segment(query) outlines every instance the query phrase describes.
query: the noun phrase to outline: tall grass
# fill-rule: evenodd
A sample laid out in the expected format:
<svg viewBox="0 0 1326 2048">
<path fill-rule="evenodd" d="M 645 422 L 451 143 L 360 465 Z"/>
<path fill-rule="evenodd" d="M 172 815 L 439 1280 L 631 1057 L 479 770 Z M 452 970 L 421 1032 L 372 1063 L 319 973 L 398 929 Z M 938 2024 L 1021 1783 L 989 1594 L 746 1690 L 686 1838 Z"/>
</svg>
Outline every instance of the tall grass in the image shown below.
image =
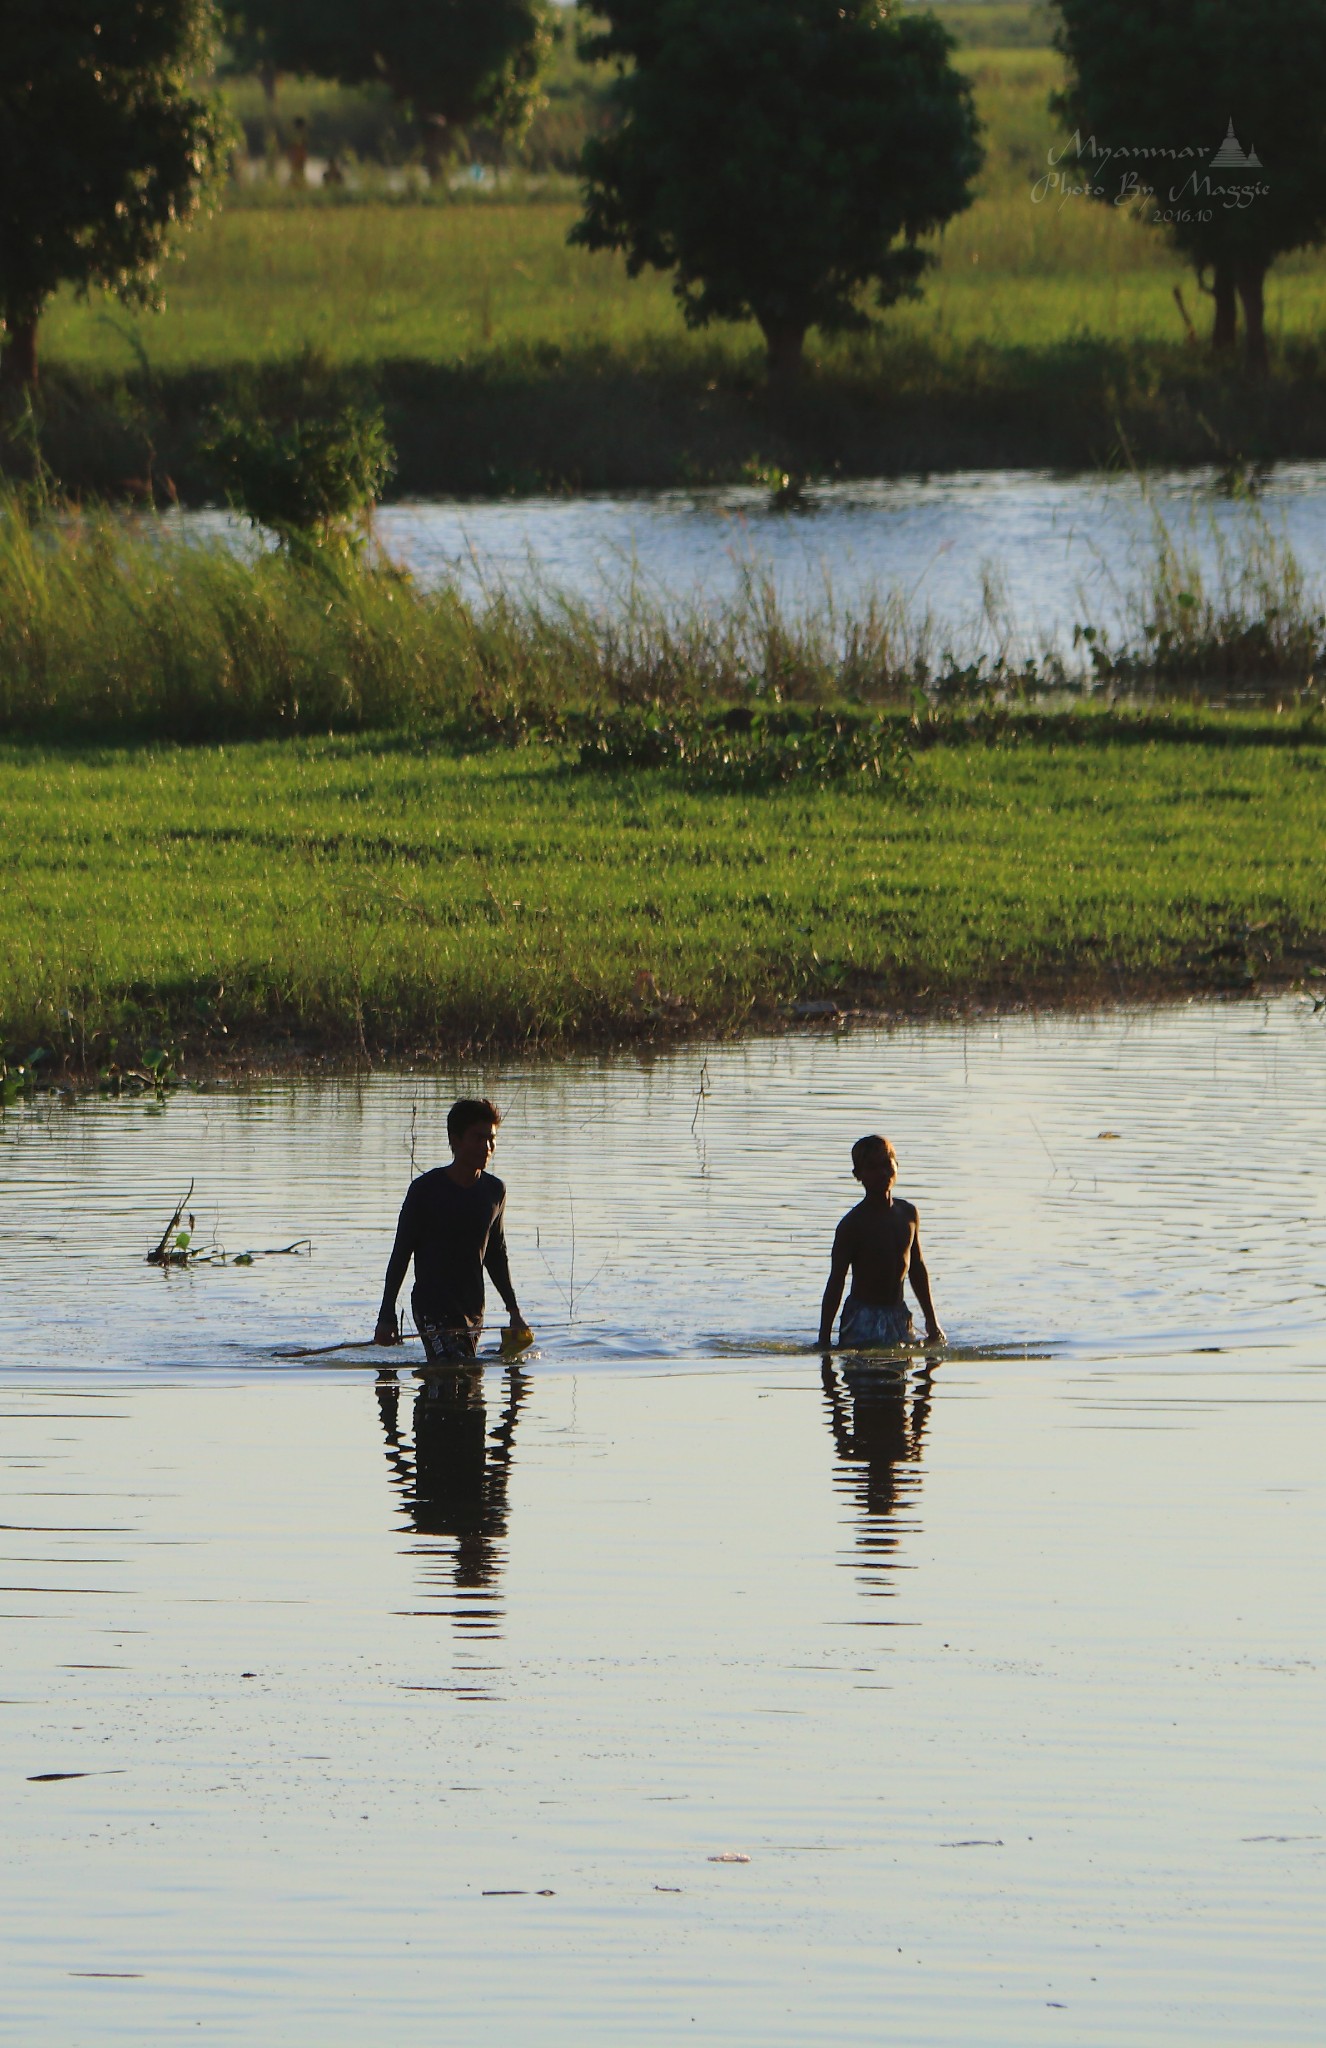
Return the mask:
<svg viewBox="0 0 1326 2048">
<path fill-rule="evenodd" d="M 752 573 L 737 601 L 723 611 L 670 611 L 635 589 L 603 616 L 551 594 L 522 599 L 498 588 L 473 605 L 448 586 L 428 591 L 370 554 L 309 564 L 281 551 L 242 553 L 220 541 L 182 541 L 156 520 L 125 521 L 102 511 L 33 519 L 13 496 L 0 504 L 0 731 L 55 734 L 134 732 L 181 738 L 362 729 L 459 720 L 505 729 L 625 704 L 689 705 L 904 698 L 927 675 L 934 653 L 928 622 L 913 626 L 898 603 L 880 602 L 852 620 L 785 618 L 768 584 Z"/>
<path fill-rule="evenodd" d="M 1068 672 L 1054 655 L 1027 662 L 1010 649 L 985 653 L 975 630 L 959 636 L 885 593 L 855 611 L 785 612 L 769 579 L 752 567 L 734 599 L 721 606 L 672 607 L 631 584 L 600 612 L 551 592 L 495 587 L 474 603 L 449 584 L 429 591 L 370 553 L 308 561 L 279 550 L 241 552 L 221 540 L 183 540 L 158 519 L 126 520 L 104 511 L 31 514 L 18 496 L 0 500 L 0 732 L 58 737 L 128 734 L 190 739 L 451 725 L 517 736 L 639 705 L 704 715 L 728 706 L 875 706 L 1006 701 L 1096 686 L 1118 695 L 1170 690 L 1209 695 L 1302 692 L 1321 664 L 1326 622 L 1294 559 L 1254 517 L 1239 546 L 1226 544 L 1209 588 L 1182 542 L 1158 527 L 1154 587 L 1135 607 L 1131 631 L 1110 644 L 1086 626 L 1081 673 Z"/>
</svg>

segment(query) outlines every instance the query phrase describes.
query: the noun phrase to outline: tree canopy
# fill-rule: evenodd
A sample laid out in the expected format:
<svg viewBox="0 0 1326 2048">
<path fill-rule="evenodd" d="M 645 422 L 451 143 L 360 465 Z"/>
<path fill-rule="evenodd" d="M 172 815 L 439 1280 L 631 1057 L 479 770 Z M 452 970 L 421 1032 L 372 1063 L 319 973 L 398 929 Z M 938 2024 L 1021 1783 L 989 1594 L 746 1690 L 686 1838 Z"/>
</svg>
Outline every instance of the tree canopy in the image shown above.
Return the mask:
<svg viewBox="0 0 1326 2048">
<path fill-rule="evenodd" d="M 1061 21 L 1057 40 L 1070 65 L 1070 83 L 1056 102 L 1095 167 L 1095 196 L 1114 204 L 1128 168 L 1149 191 L 1140 203 L 1142 218 L 1165 229 L 1203 277 L 1210 275 L 1216 300 L 1215 342 L 1224 347 L 1236 339 L 1236 293 L 1244 308 L 1249 359 L 1257 367 L 1265 363 L 1264 278 L 1276 257 L 1326 237 L 1326 0 L 1215 0 L 1056 0 Z"/>
<path fill-rule="evenodd" d="M 811 325 L 828 332 L 867 326 L 866 297 L 882 308 L 915 292 L 932 256 L 916 243 L 968 205 L 981 154 L 970 88 L 950 62 L 952 41 L 933 16 L 898 16 L 881 0 L 598 0 L 594 11 L 605 25 L 585 37 L 585 54 L 619 65 L 611 96 L 617 126 L 587 144 L 582 159 L 586 205 L 570 239 L 592 248 L 622 250 L 632 276 L 647 266 L 671 272 L 687 324 L 755 318 L 765 337 L 773 372 L 795 372 Z"/>
<path fill-rule="evenodd" d="M 546 0 L 371 0 L 249 0 L 234 10 L 250 43 L 260 39 L 277 69 L 336 80 L 349 86 L 384 82 L 396 97 L 411 104 L 424 123 L 430 163 L 446 150 L 448 131 L 482 121 L 502 131 L 519 130 L 533 106 L 553 30 Z"/>
<path fill-rule="evenodd" d="M 10 380 L 35 381 L 37 327 L 44 305 L 62 284 L 106 287 L 128 302 L 153 302 L 159 266 L 172 237 L 196 210 L 209 180 L 220 168 L 228 129 L 215 101 L 192 83 L 210 61 L 214 23 L 209 0 L 0 0 L 0 310 L 6 337 L 4 368 Z"/>
</svg>

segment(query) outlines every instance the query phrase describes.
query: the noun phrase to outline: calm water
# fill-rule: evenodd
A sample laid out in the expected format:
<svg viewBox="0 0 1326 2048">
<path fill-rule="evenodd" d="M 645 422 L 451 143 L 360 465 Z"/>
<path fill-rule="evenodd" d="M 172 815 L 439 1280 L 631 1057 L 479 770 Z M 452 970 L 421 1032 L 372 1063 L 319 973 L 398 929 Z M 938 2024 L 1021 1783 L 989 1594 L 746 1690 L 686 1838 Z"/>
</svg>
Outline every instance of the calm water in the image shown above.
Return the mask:
<svg viewBox="0 0 1326 2048">
<path fill-rule="evenodd" d="M 453 577 L 474 595 L 493 585 L 565 593 L 597 607 L 617 603 L 633 583 L 652 597 L 710 603 L 729 597 L 752 570 L 769 578 L 786 608 L 860 611 L 872 596 L 900 595 L 917 618 L 929 611 L 944 636 L 991 645 L 1005 635 L 1027 652 L 1051 643 L 1070 650 L 1075 623 L 1119 628 L 1151 586 L 1157 515 L 1214 579 L 1222 544 L 1236 556 L 1256 537 L 1287 541 L 1314 587 L 1326 562 L 1326 464 L 1277 466 L 1255 507 L 1220 494 L 1213 471 L 1151 476 L 1144 492 L 1133 479 L 1012 471 L 845 483 L 814 488 L 803 513 L 774 513 L 763 491 L 751 488 L 512 501 L 408 503 L 383 508 L 377 526 L 386 550 L 431 585 Z M 238 531 L 219 514 L 183 514 L 186 531 Z M 988 581 L 992 603 L 987 616 L 982 590 Z"/>
<path fill-rule="evenodd" d="M 1306 2043 L 1320 2038 L 1326 1806 L 1323 1784 L 1326 1019 L 1292 1001 L 785 1041 L 533 1070 L 183 1095 L 167 1103 L 35 1104 L 0 1123 L 0 1750 L 4 2036 L 21 2042 L 527 2042 Z M 513 1271 L 543 1355 L 521 1375 L 489 1370 L 480 1401 L 376 1389 L 373 1369 L 278 1361 L 274 1350 L 367 1332 L 410 1155 L 430 1163 L 456 1081 L 501 1093 Z M 900 1376 L 809 1351 L 831 1228 L 852 1199 L 846 1147 L 872 1126 L 896 1138 L 904 1191 L 918 1199 L 950 1355 Z M 312 1237 L 312 1254 L 165 1275 L 142 1260 L 192 1175 L 199 1231 L 234 1252 Z"/>
</svg>

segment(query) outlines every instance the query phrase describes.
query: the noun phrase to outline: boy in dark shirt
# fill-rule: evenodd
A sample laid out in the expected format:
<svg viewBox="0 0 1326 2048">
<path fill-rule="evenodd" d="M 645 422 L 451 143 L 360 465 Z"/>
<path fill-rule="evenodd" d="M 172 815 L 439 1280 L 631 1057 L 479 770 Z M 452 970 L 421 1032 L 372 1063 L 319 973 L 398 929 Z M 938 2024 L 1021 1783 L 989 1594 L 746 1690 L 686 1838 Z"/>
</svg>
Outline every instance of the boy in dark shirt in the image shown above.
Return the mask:
<svg viewBox="0 0 1326 2048">
<path fill-rule="evenodd" d="M 510 1278 L 504 1232 L 505 1186 L 486 1170 L 494 1149 L 500 1111 L 487 1099 L 461 1099 L 448 1111 L 447 1130 L 453 1156 L 451 1164 L 422 1175 L 411 1184 L 402 1206 L 394 1245 L 388 1265 L 374 1339 L 380 1346 L 399 1342 L 395 1303 L 411 1256 L 416 1270 L 410 1305 L 430 1364 L 472 1361 L 483 1326 L 485 1269 L 505 1303 L 516 1348 L 531 1336 L 520 1312 Z"/>
<path fill-rule="evenodd" d="M 863 1186 L 864 1199 L 841 1220 L 834 1238 L 830 1275 L 821 1306 L 819 1346 L 827 1349 L 849 1267 L 853 1285 L 842 1314 L 838 1339 L 843 1347 L 903 1345 L 912 1339 L 912 1319 L 903 1297 L 904 1278 L 909 1278 L 925 1318 L 927 1340 L 946 1342 L 934 1310 L 928 1274 L 920 1246 L 918 1213 L 913 1205 L 893 1196 L 898 1164 L 894 1147 L 886 1138 L 874 1135 L 859 1139 L 852 1149 L 853 1174 Z"/>
</svg>

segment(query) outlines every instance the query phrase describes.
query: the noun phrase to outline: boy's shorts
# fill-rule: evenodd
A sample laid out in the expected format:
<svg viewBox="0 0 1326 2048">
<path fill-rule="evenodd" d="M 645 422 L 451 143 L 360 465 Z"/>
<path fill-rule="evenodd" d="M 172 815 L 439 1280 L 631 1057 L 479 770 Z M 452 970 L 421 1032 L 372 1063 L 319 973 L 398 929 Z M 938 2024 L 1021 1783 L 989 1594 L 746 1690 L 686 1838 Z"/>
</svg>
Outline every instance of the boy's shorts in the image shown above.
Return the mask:
<svg viewBox="0 0 1326 2048">
<path fill-rule="evenodd" d="M 415 1316 L 416 1326 L 423 1344 L 428 1364 L 465 1364 L 474 1362 L 481 1328 L 469 1325 L 444 1326 L 419 1316 L 416 1310 Z"/>
<path fill-rule="evenodd" d="M 903 1303 L 890 1307 L 881 1307 L 858 1302 L 850 1296 L 843 1308 L 839 1328 L 839 1342 L 841 1346 L 853 1348 L 896 1346 L 911 1343 L 914 1337 L 914 1327 L 909 1309 Z"/>
</svg>

